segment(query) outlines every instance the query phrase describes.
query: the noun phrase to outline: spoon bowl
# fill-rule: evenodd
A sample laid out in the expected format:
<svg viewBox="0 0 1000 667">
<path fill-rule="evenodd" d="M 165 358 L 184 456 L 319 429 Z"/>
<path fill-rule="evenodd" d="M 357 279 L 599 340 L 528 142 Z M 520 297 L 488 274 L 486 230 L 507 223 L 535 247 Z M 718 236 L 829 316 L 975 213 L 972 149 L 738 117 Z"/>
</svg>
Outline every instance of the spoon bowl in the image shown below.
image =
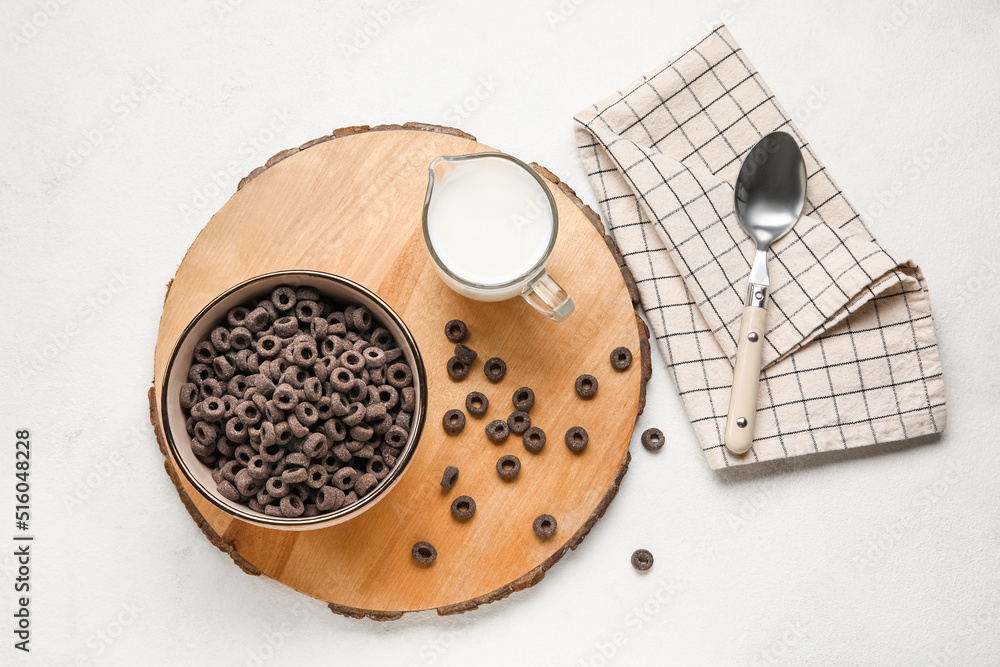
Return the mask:
<svg viewBox="0 0 1000 667">
<path fill-rule="evenodd" d="M 767 246 L 788 233 L 800 216 L 805 204 L 806 174 L 803 157 L 794 139 L 786 132 L 775 132 L 765 136 L 751 149 L 741 167 L 735 186 L 735 212 L 740 225 L 757 244 Z"/>
</svg>

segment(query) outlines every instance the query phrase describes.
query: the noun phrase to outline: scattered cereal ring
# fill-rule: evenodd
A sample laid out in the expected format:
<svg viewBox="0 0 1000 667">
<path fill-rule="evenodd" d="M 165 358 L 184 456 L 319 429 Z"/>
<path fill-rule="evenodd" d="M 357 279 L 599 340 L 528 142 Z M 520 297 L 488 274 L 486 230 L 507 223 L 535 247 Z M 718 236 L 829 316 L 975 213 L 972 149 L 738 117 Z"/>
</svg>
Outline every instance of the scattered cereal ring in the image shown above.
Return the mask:
<svg viewBox="0 0 1000 667">
<path fill-rule="evenodd" d="M 631 556 L 631 564 L 636 570 L 643 571 L 649 570 L 653 564 L 653 556 L 647 549 L 637 549 Z"/>
<path fill-rule="evenodd" d="M 464 413 L 457 409 L 447 410 L 443 417 L 443 425 L 445 432 L 449 435 L 456 435 L 462 432 L 466 421 Z"/>
<path fill-rule="evenodd" d="M 487 425 L 485 431 L 487 436 L 494 444 L 498 444 L 506 440 L 509 435 L 510 431 L 508 424 L 503 420 L 494 420 Z"/>
<path fill-rule="evenodd" d="M 518 410 L 508 415 L 507 422 L 511 432 L 520 435 L 524 433 L 527 429 L 531 427 L 531 419 L 529 413 L 519 410 Z"/>
<path fill-rule="evenodd" d="M 512 394 L 512 403 L 516 410 L 526 412 L 530 412 L 535 402 L 535 395 L 532 389 L 528 387 L 521 387 Z"/>
<path fill-rule="evenodd" d="M 471 367 L 456 356 L 452 356 L 448 361 L 446 367 L 449 377 L 453 380 L 457 381 L 464 380 L 467 376 Z"/>
<path fill-rule="evenodd" d="M 575 391 L 582 399 L 590 399 L 597 393 L 598 387 L 598 381 L 594 376 L 587 374 L 583 374 L 578 377 L 575 382 Z"/>
<path fill-rule="evenodd" d="M 587 432 L 583 427 L 575 426 L 567 430 L 565 437 L 565 443 L 568 448 L 575 453 L 580 453 L 587 447 L 589 440 L 589 436 Z"/>
<path fill-rule="evenodd" d="M 556 531 L 557 525 L 557 521 L 552 515 L 546 514 L 542 514 L 535 519 L 533 523 L 533 529 L 536 535 L 543 538 L 550 537 Z"/>
<path fill-rule="evenodd" d="M 455 498 L 451 506 L 452 517 L 459 521 L 466 521 L 472 518 L 476 511 L 476 504 L 473 498 L 467 495 L 463 495 Z"/>
<path fill-rule="evenodd" d="M 656 428 L 650 428 L 643 432 L 641 438 L 641 442 L 644 448 L 651 452 L 655 452 L 660 450 L 664 444 L 665 440 L 662 431 Z"/>
<path fill-rule="evenodd" d="M 465 403 L 467 411 L 474 417 L 481 417 L 487 412 L 489 404 L 488 398 L 482 393 L 474 391 L 467 395 Z"/>
<path fill-rule="evenodd" d="M 474 362 L 478 355 L 476 351 L 460 343 L 456 345 L 454 352 L 454 356 L 467 365 L 470 365 Z"/>
<path fill-rule="evenodd" d="M 542 450 L 546 441 L 546 437 L 544 431 L 538 427 L 529 427 L 524 433 L 522 438 L 525 449 L 531 453 L 536 454 Z"/>
<path fill-rule="evenodd" d="M 520 460 L 515 455 L 504 455 L 497 460 L 496 469 L 501 478 L 507 480 L 511 480 L 517 477 L 521 468 Z"/>
<path fill-rule="evenodd" d="M 486 361 L 484 365 L 484 373 L 489 381 L 495 383 L 501 381 L 504 377 L 507 371 L 507 367 L 504 361 L 498 357 L 493 357 Z"/>
<path fill-rule="evenodd" d="M 632 362 L 632 352 L 626 347 L 618 347 L 611 352 L 610 361 L 613 368 L 618 371 L 624 371 L 628 369 Z"/>
<path fill-rule="evenodd" d="M 440 485 L 445 489 L 450 489 L 454 487 L 459 475 L 459 469 L 454 466 L 447 466 L 444 471 Z"/>
<path fill-rule="evenodd" d="M 468 329 L 466 325 L 463 321 L 456 319 L 446 322 L 445 329 L 445 334 L 448 339 L 453 342 L 458 343 L 464 340 L 468 333 Z"/>
<path fill-rule="evenodd" d="M 437 551 L 429 542 L 423 541 L 419 541 L 412 546 L 412 557 L 419 564 L 426 567 L 431 565 L 435 560 L 437 556 Z"/>
</svg>

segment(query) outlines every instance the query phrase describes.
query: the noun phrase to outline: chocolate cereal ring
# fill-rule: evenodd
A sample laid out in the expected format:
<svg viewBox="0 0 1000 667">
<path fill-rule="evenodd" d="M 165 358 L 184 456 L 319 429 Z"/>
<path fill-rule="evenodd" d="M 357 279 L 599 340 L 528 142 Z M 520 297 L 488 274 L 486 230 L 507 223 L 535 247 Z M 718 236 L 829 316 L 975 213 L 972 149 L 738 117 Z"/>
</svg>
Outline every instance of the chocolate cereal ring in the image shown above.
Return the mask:
<svg viewBox="0 0 1000 667">
<path fill-rule="evenodd" d="M 546 441 L 546 436 L 543 430 L 538 427 L 529 427 L 524 433 L 522 437 L 524 448 L 531 453 L 536 454 L 542 450 Z"/>
<path fill-rule="evenodd" d="M 218 493 L 224 497 L 234 502 L 239 502 L 241 495 L 233 483 L 224 479 L 218 483 L 217 488 Z"/>
<path fill-rule="evenodd" d="M 299 496 L 292 494 L 288 494 L 280 500 L 280 509 L 283 516 L 289 518 L 294 518 L 302 515 L 305 509 L 304 504 Z"/>
<path fill-rule="evenodd" d="M 406 363 L 397 363 L 388 367 L 386 374 L 386 379 L 388 384 L 398 389 L 411 385 L 412 381 L 412 372 L 410 366 Z"/>
<path fill-rule="evenodd" d="M 416 396 L 414 387 L 404 387 L 398 394 L 401 409 L 406 412 L 413 412 L 415 408 L 415 404 Z M 381 399 L 381 393 L 380 395 L 380 401 Z"/>
<path fill-rule="evenodd" d="M 444 471 L 440 485 L 445 489 L 450 489 L 454 487 L 459 475 L 459 469 L 454 466 L 447 466 Z"/>
<path fill-rule="evenodd" d="M 243 326 L 247 316 L 250 311 L 248 308 L 242 306 L 238 306 L 231 309 L 227 312 L 227 321 L 230 327 L 233 328 Z"/>
<path fill-rule="evenodd" d="M 466 325 L 463 321 L 456 319 L 446 322 L 445 329 L 445 334 L 448 339 L 453 342 L 458 343 L 464 340 L 468 333 L 468 329 Z"/>
<path fill-rule="evenodd" d="M 448 375 L 452 380 L 457 381 L 464 380 L 467 376 L 471 367 L 456 356 L 452 356 L 448 361 L 446 367 Z"/>
<path fill-rule="evenodd" d="M 291 310 L 295 307 L 296 299 L 295 292 L 290 287 L 282 286 L 275 289 L 272 293 L 270 298 L 272 303 L 277 310 L 282 312 Z"/>
<path fill-rule="evenodd" d="M 473 417 L 481 417 L 487 412 L 489 404 L 488 398 L 483 394 L 479 392 L 470 392 L 467 396 L 465 401 L 466 409 Z"/>
<path fill-rule="evenodd" d="M 347 492 L 353 488 L 358 478 L 358 472 L 352 467 L 343 467 L 333 474 L 332 479 L 335 486 L 343 491 Z"/>
<path fill-rule="evenodd" d="M 512 394 L 512 403 L 516 411 L 530 412 L 535 402 L 535 395 L 532 389 L 528 387 L 521 387 Z"/>
<path fill-rule="evenodd" d="M 445 432 L 449 435 L 456 435 L 462 432 L 464 428 L 466 420 L 464 413 L 460 410 L 456 409 L 451 409 L 446 412 L 443 417 L 443 425 Z"/>
<path fill-rule="evenodd" d="M 345 496 L 344 492 L 340 489 L 332 486 L 324 486 L 317 490 L 315 497 L 317 508 L 322 512 L 332 511 L 340 508 L 344 504 Z"/>
<path fill-rule="evenodd" d="M 552 515 L 546 514 L 542 514 L 535 519 L 533 523 L 533 529 L 536 535 L 542 538 L 550 537 L 556 531 L 557 525 L 557 521 Z"/>
<path fill-rule="evenodd" d="M 509 435 L 510 431 L 509 427 L 506 421 L 502 420 L 494 420 L 487 425 L 485 429 L 486 434 L 491 441 L 495 444 L 498 444 L 506 440 Z"/>
<path fill-rule="evenodd" d="M 660 450 L 664 444 L 665 440 L 662 431 L 656 428 L 650 428 L 643 432 L 641 438 L 641 442 L 644 448 L 651 452 L 655 452 Z"/>
<path fill-rule="evenodd" d="M 575 426 L 567 430 L 565 437 L 565 444 L 573 453 L 580 453 L 587 447 L 589 440 L 589 436 L 587 432 L 583 427 Z"/>
<path fill-rule="evenodd" d="M 454 355 L 466 365 L 470 365 L 474 362 L 478 355 L 476 351 L 460 343 L 455 346 Z"/>
<path fill-rule="evenodd" d="M 507 367 L 504 361 L 498 357 L 494 357 L 487 360 L 484 364 L 484 373 L 489 381 L 495 383 L 501 381 L 505 376 L 507 371 Z"/>
<path fill-rule="evenodd" d="M 466 521 L 472 518 L 476 511 L 476 504 L 473 498 L 467 495 L 463 495 L 455 498 L 451 506 L 452 517 L 459 521 Z"/>
<path fill-rule="evenodd" d="M 520 435 L 522 434 L 531 427 L 531 419 L 529 413 L 519 410 L 518 410 L 508 415 L 507 422 L 511 432 Z"/>
<path fill-rule="evenodd" d="M 637 549 L 631 556 L 631 564 L 636 570 L 643 571 L 649 570 L 652 566 L 654 561 L 652 554 L 647 549 Z"/>
<path fill-rule="evenodd" d="M 437 555 L 437 551 L 429 542 L 423 541 L 419 541 L 413 545 L 411 553 L 414 560 L 419 564 L 426 567 L 431 565 L 436 559 Z"/>
<path fill-rule="evenodd" d="M 597 393 L 598 387 L 598 381 L 594 376 L 587 374 L 583 374 L 578 377 L 575 382 L 575 391 L 582 399 L 590 399 Z"/>
<path fill-rule="evenodd" d="M 496 469 L 500 477 L 506 480 L 512 480 L 516 478 L 520 472 L 521 466 L 520 460 L 515 455 L 504 455 L 497 460 Z"/>
<path fill-rule="evenodd" d="M 370 491 L 378 484 L 378 480 L 374 474 L 366 472 L 358 477 L 355 483 L 354 490 L 358 495 L 360 497 L 362 497 Z"/>
<path fill-rule="evenodd" d="M 610 353 L 610 361 L 613 368 L 618 371 L 624 371 L 628 369 L 632 362 L 632 352 L 626 347 L 617 347 Z"/>
</svg>

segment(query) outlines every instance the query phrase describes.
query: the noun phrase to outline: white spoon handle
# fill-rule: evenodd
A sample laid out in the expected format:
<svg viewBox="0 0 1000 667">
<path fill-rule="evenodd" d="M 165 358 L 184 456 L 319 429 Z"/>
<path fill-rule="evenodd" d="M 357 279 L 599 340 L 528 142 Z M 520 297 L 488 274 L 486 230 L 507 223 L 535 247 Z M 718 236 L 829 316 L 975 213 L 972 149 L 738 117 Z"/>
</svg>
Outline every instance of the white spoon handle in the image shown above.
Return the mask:
<svg viewBox="0 0 1000 667">
<path fill-rule="evenodd" d="M 766 308 L 749 306 L 744 309 L 739 337 L 738 346 L 724 439 L 725 446 L 735 454 L 743 454 L 751 448 L 753 442 L 759 382 L 762 360 L 766 314 Z"/>
</svg>

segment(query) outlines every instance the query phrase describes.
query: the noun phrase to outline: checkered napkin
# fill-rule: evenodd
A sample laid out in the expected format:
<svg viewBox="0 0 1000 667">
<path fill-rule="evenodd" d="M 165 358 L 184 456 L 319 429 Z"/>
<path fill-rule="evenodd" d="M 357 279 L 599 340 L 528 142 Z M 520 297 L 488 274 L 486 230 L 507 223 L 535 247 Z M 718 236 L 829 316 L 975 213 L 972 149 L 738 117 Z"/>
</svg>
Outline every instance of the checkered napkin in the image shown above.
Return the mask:
<svg viewBox="0 0 1000 667">
<path fill-rule="evenodd" d="M 946 422 L 944 388 L 928 292 L 920 268 L 880 247 L 726 28 L 721 26 L 685 54 L 576 115 L 579 150 L 607 224 L 636 280 L 646 314 L 709 464 L 715 468 L 904 439 L 942 431 Z M 781 129 L 796 137 L 804 156 L 809 181 L 804 215 L 788 235 L 773 245 L 770 263 L 771 293 L 753 449 L 736 457 L 722 445 L 745 292 L 755 245 L 737 224 L 732 189 L 744 155 L 763 135 Z"/>
</svg>

